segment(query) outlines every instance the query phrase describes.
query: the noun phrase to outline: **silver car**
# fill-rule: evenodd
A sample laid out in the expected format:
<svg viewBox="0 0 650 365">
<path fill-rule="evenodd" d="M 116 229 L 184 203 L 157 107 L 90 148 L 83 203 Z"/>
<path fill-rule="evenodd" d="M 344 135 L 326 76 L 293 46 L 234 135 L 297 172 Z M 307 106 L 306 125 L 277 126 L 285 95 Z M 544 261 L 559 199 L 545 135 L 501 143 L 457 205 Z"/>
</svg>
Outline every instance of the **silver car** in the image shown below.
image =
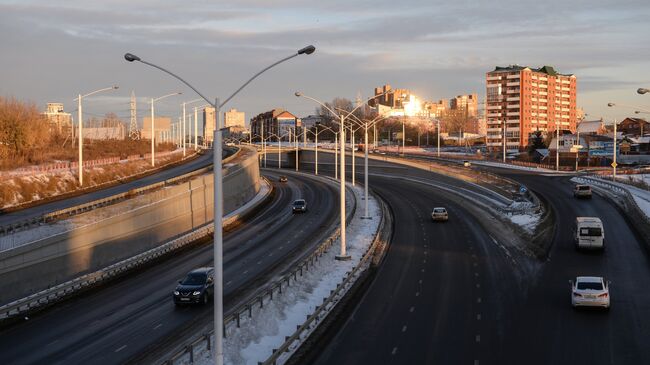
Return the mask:
<svg viewBox="0 0 650 365">
<path fill-rule="evenodd" d="M 445 208 L 441 207 L 435 207 L 431 213 L 431 217 L 432 221 L 447 221 L 448 219 L 448 213 Z"/>
</svg>

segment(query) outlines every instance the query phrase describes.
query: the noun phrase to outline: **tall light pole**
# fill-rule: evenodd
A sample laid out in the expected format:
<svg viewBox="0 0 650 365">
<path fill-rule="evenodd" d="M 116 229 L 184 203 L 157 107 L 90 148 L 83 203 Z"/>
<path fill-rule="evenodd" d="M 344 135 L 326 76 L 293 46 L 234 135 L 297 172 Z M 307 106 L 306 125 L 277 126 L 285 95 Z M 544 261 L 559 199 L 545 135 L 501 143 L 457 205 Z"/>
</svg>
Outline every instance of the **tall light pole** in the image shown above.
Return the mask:
<svg viewBox="0 0 650 365">
<path fill-rule="evenodd" d="M 321 126 L 324 130 L 318 131 L 319 124 L 316 124 L 315 127 L 316 128 L 316 132 L 307 131 L 310 133 L 314 135 L 315 137 L 315 150 L 314 148 L 315 154 L 315 175 L 318 175 L 318 135 L 323 132 L 327 130 L 331 131 L 335 136 L 336 136 L 338 132 L 335 132 L 330 128 L 326 126 Z M 335 157 L 335 180 L 336 178 L 337 162 Z M 335 154 L 336 152 L 336 146 L 335 148 Z"/>
<path fill-rule="evenodd" d="M 640 94 L 645 94 L 650 92 L 650 89 L 646 88 L 639 88 L 638 90 L 637 88 L 637 93 Z"/>
<path fill-rule="evenodd" d="M 215 268 L 215 282 L 214 315 L 215 349 L 214 356 L 216 365 L 223 365 L 223 251 L 223 214 L 222 157 L 223 153 L 222 148 L 222 138 L 221 127 L 219 117 L 219 109 L 229 101 L 254 79 L 269 69 L 283 62 L 302 54 L 310 54 L 315 51 L 315 47 L 310 45 L 301 49 L 290 56 L 282 59 L 263 69 L 252 77 L 246 82 L 221 104 L 218 98 L 212 102 L 191 85 L 180 77 L 161 67 L 143 60 L 132 54 L 128 53 L 124 56 L 126 60 L 130 62 L 137 61 L 158 69 L 174 77 L 189 87 L 206 101 L 214 107 L 215 111 L 215 123 L 213 149 L 214 195 L 214 243 L 213 256 Z"/>
<path fill-rule="evenodd" d="M 155 143 L 155 138 L 154 119 L 155 121 L 154 104 L 155 102 L 163 99 L 169 97 L 182 94 L 182 92 L 174 92 L 176 93 L 172 93 L 156 98 L 152 98 L 151 101 L 151 167 L 155 166 L 155 157 L 154 159 L 155 149 L 154 145 Z"/>
<path fill-rule="evenodd" d="M 559 121 L 557 120 L 555 121 L 556 131 L 556 171 L 559 171 Z"/>
<path fill-rule="evenodd" d="M 436 119 L 437 123 L 437 157 L 440 157 L 440 119 Z"/>
<path fill-rule="evenodd" d="M 83 127 L 82 104 L 82 99 L 91 95 L 105 91 L 111 90 L 115 90 L 119 88 L 118 86 L 113 86 L 94 91 L 83 95 L 79 94 L 77 99 L 78 103 L 78 132 L 79 136 L 78 151 L 78 171 L 79 185 L 83 187 Z"/>
<path fill-rule="evenodd" d="M 340 250 L 340 254 L 336 256 L 336 260 L 350 260 L 351 256 L 346 253 L 346 212 L 345 183 L 345 118 L 353 114 L 358 108 L 367 103 L 367 101 L 380 97 L 388 93 L 392 93 L 394 91 L 390 90 L 388 91 L 374 96 L 366 100 L 366 102 L 360 104 L 347 114 L 336 112 L 322 102 L 314 98 L 305 95 L 300 92 L 295 92 L 295 97 L 303 97 L 312 101 L 320 105 L 330 112 L 332 115 L 339 116 L 340 122 L 339 132 L 340 134 L 340 187 L 340 238 L 341 245 Z"/>
<path fill-rule="evenodd" d="M 503 123 L 503 161 L 501 162 L 505 163 L 506 161 L 506 126 L 506 121 L 504 118 Z"/>
</svg>

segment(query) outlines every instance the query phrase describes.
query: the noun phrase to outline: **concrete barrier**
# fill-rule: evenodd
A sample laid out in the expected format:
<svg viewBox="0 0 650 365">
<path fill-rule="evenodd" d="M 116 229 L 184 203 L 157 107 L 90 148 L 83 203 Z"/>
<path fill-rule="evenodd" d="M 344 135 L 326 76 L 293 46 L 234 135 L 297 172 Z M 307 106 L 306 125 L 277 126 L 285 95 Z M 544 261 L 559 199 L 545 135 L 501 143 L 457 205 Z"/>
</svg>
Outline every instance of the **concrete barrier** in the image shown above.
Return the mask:
<svg viewBox="0 0 650 365">
<path fill-rule="evenodd" d="M 114 216 L 7 251 L 0 252 L 0 305 L 99 269 L 158 246 L 163 242 L 197 228 L 213 219 L 213 177 L 209 174 L 154 192 L 157 197 L 154 202 Z M 254 197 L 260 189 L 260 176 L 256 152 L 251 148 L 243 160 L 224 171 L 224 212 L 231 212 Z"/>
</svg>

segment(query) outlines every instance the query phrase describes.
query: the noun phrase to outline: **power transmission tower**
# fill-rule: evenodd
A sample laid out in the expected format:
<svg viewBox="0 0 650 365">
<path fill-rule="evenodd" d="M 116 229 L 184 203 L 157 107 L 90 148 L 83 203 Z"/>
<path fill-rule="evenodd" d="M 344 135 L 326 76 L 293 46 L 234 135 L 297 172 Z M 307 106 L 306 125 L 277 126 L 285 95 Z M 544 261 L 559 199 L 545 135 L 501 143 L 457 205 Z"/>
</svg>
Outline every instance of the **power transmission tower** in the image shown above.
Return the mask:
<svg viewBox="0 0 650 365">
<path fill-rule="evenodd" d="M 130 109 L 130 114 L 131 116 L 129 130 L 129 135 L 130 139 L 135 140 L 140 140 L 140 134 L 137 125 L 136 99 L 134 91 L 133 90 L 131 94 Z"/>
</svg>

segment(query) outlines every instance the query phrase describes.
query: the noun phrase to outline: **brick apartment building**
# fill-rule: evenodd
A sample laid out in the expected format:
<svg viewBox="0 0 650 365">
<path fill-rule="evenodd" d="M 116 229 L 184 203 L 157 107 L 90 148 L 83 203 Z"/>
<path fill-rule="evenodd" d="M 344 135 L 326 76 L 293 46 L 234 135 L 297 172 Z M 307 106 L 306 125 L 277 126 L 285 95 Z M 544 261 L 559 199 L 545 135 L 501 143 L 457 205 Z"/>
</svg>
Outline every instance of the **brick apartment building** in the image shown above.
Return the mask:
<svg viewBox="0 0 650 365">
<path fill-rule="evenodd" d="M 465 112 L 468 117 L 478 117 L 478 96 L 475 92 L 474 94 L 459 95 L 455 97 L 450 99 L 450 110 L 461 110 Z"/>
<path fill-rule="evenodd" d="M 538 131 L 545 133 L 554 132 L 557 126 L 560 130 L 569 130 L 575 133 L 577 120 L 576 105 L 577 80 L 575 75 L 561 74 L 549 66 L 544 66 L 538 69 L 515 65 L 505 67 L 496 67 L 494 71 L 486 73 L 486 89 L 487 147 L 493 149 L 502 149 L 503 124 L 506 124 L 505 135 L 507 150 L 522 150 L 526 148 L 531 133 Z"/>
<path fill-rule="evenodd" d="M 282 136 L 282 140 L 288 140 L 288 134 L 290 130 L 299 129 L 301 126 L 300 119 L 291 113 L 283 109 L 279 108 L 259 114 L 250 120 L 251 126 L 251 132 L 255 138 L 264 137 L 265 139 L 271 137 L 271 140 L 278 138 L 271 135 Z M 300 129 L 298 132 L 301 133 Z"/>
</svg>

